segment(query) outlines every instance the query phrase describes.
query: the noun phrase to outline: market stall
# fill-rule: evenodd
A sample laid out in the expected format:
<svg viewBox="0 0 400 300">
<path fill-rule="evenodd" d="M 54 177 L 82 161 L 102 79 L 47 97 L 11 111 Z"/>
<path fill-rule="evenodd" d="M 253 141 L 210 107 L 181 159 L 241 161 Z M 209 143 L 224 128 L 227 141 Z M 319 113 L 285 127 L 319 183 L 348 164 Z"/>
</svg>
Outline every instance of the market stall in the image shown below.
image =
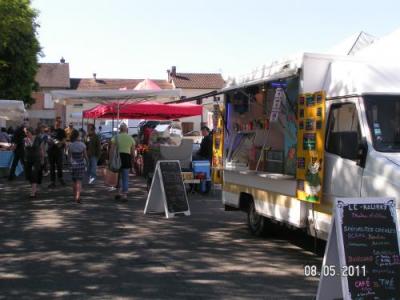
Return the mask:
<svg viewBox="0 0 400 300">
<path fill-rule="evenodd" d="M 6 100 L 0 99 L 0 127 L 4 127 L 6 121 L 14 121 L 23 120 L 26 116 L 27 114 L 24 105 L 23 101 L 15 100 Z"/>
<path fill-rule="evenodd" d="M 6 121 L 22 121 L 26 116 L 26 112 L 23 101 L 15 100 L 0 100 L 0 127 L 6 127 Z M 3 173 L 7 173 L 12 163 L 13 159 L 13 152 L 11 148 L 11 143 L 7 142 L 0 142 L 0 172 L 4 175 Z M 23 171 L 22 165 L 19 163 L 15 171 L 17 176 Z"/>
<path fill-rule="evenodd" d="M 105 119 L 111 119 L 116 117 L 119 111 L 119 117 L 125 119 L 136 119 L 159 120 L 168 120 L 199 115 L 202 113 L 202 106 L 188 103 L 174 104 L 167 104 L 151 101 L 135 103 L 126 103 L 119 105 L 116 103 L 105 104 L 99 105 L 89 110 L 83 111 L 83 118 L 96 119 L 100 118 Z"/>
<path fill-rule="evenodd" d="M 153 168 L 154 162 L 161 158 L 166 159 L 178 159 L 186 166 L 188 159 L 190 165 L 192 150 L 192 141 L 181 140 L 182 135 L 180 126 L 175 122 L 166 122 L 153 129 L 151 149 L 148 145 L 140 144 L 137 145 L 137 154 L 134 165 L 137 173 L 146 176 Z M 201 115 L 203 106 L 189 103 L 173 104 L 167 104 L 151 101 L 147 102 L 133 103 L 127 103 L 118 106 L 116 103 L 102 104 L 83 112 L 83 117 L 93 119 L 114 119 L 118 113 L 120 118 L 127 119 L 166 120 L 172 120 L 192 116 Z M 170 145 L 173 150 L 167 149 Z"/>
</svg>

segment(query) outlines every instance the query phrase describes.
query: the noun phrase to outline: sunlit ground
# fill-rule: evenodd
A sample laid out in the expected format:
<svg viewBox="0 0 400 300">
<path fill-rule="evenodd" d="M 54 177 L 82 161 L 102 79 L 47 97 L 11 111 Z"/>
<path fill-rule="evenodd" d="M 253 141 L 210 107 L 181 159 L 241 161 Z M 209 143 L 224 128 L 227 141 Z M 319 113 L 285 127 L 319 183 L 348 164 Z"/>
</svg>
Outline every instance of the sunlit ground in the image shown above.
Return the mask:
<svg viewBox="0 0 400 300">
<path fill-rule="evenodd" d="M 283 299 L 303 297 L 309 299 L 315 296 L 319 278 L 304 278 L 303 265 L 321 265 L 321 257 L 314 254 L 309 242 L 303 242 L 304 235 L 278 232 L 275 236 L 267 238 L 254 238 L 248 234 L 245 223 L 245 215 L 239 212 L 225 212 L 217 196 L 205 198 L 197 195 L 190 197 L 191 216 L 168 219 L 158 215 L 143 216 L 145 201 L 145 182 L 138 177 L 131 186 L 129 203 L 116 202 L 99 179 L 94 186 L 86 186 L 81 205 L 74 204 L 70 186 L 48 191 L 46 181 L 38 199 L 31 200 L 26 197 L 29 193 L 28 185 L 23 181 L 10 183 L 0 181 L 0 299 L 63 298 L 164 298 L 177 299 L 198 298 L 202 299 L 219 298 L 239 299 L 248 298 Z"/>
</svg>

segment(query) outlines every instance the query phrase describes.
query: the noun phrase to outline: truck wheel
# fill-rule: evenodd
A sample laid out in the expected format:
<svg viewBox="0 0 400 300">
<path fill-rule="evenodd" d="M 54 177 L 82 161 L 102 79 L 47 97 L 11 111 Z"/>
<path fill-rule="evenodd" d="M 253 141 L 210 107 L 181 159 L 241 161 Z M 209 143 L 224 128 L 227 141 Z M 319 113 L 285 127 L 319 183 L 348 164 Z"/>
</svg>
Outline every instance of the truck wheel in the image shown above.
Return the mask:
<svg viewBox="0 0 400 300">
<path fill-rule="evenodd" d="M 256 236 L 261 236 L 265 235 L 267 227 L 267 222 L 266 218 L 261 215 L 258 214 L 255 208 L 255 206 L 254 201 L 252 201 L 249 207 L 248 212 L 248 219 L 247 217 L 248 225 L 249 229 L 252 234 Z"/>
</svg>

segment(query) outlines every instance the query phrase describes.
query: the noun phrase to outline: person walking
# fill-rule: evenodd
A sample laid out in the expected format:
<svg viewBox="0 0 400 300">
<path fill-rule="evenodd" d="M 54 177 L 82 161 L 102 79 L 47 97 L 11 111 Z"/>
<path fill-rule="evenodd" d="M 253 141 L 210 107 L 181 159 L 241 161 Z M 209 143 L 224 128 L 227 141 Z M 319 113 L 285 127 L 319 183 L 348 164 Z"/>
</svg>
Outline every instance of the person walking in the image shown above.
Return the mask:
<svg viewBox="0 0 400 300">
<path fill-rule="evenodd" d="M 43 171 L 43 175 L 44 177 L 48 176 L 50 172 L 49 169 L 49 163 L 48 152 L 49 148 L 50 132 L 49 128 L 46 126 L 44 126 L 42 136 L 42 138 L 44 146 L 44 158 Z"/>
<path fill-rule="evenodd" d="M 82 181 L 85 171 L 85 163 L 88 159 L 86 150 L 86 146 L 79 138 L 79 132 L 76 130 L 72 130 L 70 137 L 70 143 L 68 151 L 68 155 L 70 163 L 71 169 L 71 175 L 73 183 L 73 191 L 74 201 L 77 203 L 81 203 L 81 197 Z"/>
<path fill-rule="evenodd" d="M 96 179 L 96 177 L 97 163 L 100 156 L 101 150 L 101 146 L 100 139 L 96 133 L 95 131 L 95 127 L 93 124 L 89 124 L 88 127 L 88 134 L 86 138 L 86 143 L 88 158 L 88 168 L 87 172 L 89 183 L 90 184 L 92 184 Z"/>
<path fill-rule="evenodd" d="M 25 156 L 25 173 L 26 179 L 31 183 L 31 189 L 30 198 L 36 198 L 37 194 L 37 185 L 42 183 L 42 167 L 44 160 L 44 149 L 42 140 L 39 131 L 35 132 L 33 128 L 27 128 L 25 131 L 26 137 L 24 138 Z"/>
<path fill-rule="evenodd" d="M 112 138 L 111 143 L 111 152 L 109 153 L 114 153 L 114 147 L 118 147 L 118 149 L 121 161 L 121 165 L 119 173 L 120 184 L 119 185 L 118 194 L 115 198 L 118 200 L 121 199 L 127 202 L 127 198 L 129 183 L 129 171 L 132 166 L 132 158 L 134 153 L 135 147 L 135 143 L 132 137 L 128 133 L 128 128 L 126 124 L 122 123 L 120 126 L 120 133 L 116 136 Z"/>
<path fill-rule="evenodd" d="M 64 129 L 66 137 L 66 142 L 69 143 L 71 142 L 71 135 L 74 130 L 75 130 L 73 126 L 73 124 L 71 121 L 68 126 Z"/>
<path fill-rule="evenodd" d="M 14 155 L 12 164 L 10 170 L 8 180 L 12 181 L 15 177 L 15 171 L 19 161 L 24 167 L 25 163 L 24 160 L 25 156 L 24 147 L 24 140 L 26 136 L 25 131 L 25 125 L 22 125 L 16 129 L 12 138 L 12 142 L 13 146 L 12 147 L 14 150 Z"/>
<path fill-rule="evenodd" d="M 48 156 L 50 164 L 50 175 L 51 183 L 48 188 L 54 188 L 56 185 L 56 167 L 57 169 L 57 176 L 60 184 L 65 185 L 63 178 L 63 160 L 66 136 L 65 132 L 61 127 L 61 120 L 57 119 L 55 125 L 54 130 L 51 134 L 51 139 L 47 142 L 49 143 L 48 148 Z"/>
</svg>

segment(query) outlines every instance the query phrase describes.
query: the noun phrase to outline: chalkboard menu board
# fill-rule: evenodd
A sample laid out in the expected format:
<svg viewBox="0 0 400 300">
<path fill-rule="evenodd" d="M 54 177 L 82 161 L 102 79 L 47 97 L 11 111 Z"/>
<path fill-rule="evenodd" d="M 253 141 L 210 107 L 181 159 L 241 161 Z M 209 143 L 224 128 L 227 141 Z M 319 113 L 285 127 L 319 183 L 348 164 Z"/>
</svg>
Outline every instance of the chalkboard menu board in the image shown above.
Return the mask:
<svg viewBox="0 0 400 300">
<path fill-rule="evenodd" d="M 351 299 L 356 299 L 360 300 L 369 299 L 400 299 L 400 257 L 396 210 L 395 201 L 388 199 L 381 201 L 370 199 L 363 202 L 361 198 L 357 202 L 347 201 L 337 201 L 336 208 L 339 238 L 339 254 L 340 252 L 341 237 L 343 245 L 342 261 L 344 255 L 344 264 L 341 266 L 342 278 L 347 278 L 348 290 Z"/>
<path fill-rule="evenodd" d="M 184 185 L 182 179 L 180 166 L 178 162 L 172 161 L 160 161 L 160 170 L 162 175 L 162 179 L 165 192 L 168 211 L 172 213 L 187 211 L 188 209 L 188 205 Z"/>
</svg>

